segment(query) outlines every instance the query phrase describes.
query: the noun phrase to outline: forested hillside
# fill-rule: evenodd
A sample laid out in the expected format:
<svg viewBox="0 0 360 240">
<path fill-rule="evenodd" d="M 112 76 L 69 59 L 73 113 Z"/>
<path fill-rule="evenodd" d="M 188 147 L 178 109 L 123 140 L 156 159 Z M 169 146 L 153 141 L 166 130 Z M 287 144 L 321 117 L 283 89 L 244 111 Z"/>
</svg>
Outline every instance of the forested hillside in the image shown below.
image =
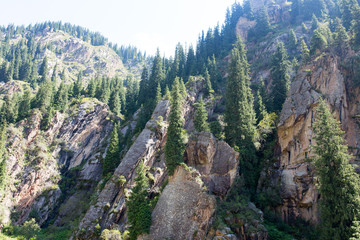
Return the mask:
<svg viewBox="0 0 360 240">
<path fill-rule="evenodd" d="M 31 239 L 310 239 L 359 239 L 360 182 L 358 172 L 360 132 L 360 85 L 360 8 L 358 0 L 248 0 L 241 3 L 234 3 L 226 13 L 225 22 L 200 33 L 196 46 L 183 47 L 179 42 L 172 58 L 161 57 L 159 49 L 155 56 L 147 56 L 135 47 L 125 47 L 110 43 L 102 35 L 68 23 L 48 22 L 26 27 L 9 25 L 0 29 L 0 223 L 4 225 L 0 238 Z"/>
</svg>

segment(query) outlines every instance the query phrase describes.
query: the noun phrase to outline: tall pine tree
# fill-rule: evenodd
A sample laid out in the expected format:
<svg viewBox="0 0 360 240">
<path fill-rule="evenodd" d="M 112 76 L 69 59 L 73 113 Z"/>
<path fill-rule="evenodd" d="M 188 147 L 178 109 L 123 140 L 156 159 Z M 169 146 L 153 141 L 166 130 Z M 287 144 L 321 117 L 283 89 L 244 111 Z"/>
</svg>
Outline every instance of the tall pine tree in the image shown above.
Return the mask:
<svg viewBox="0 0 360 240">
<path fill-rule="evenodd" d="M 169 119 L 169 124 L 166 143 L 165 148 L 165 159 L 168 170 L 171 176 L 174 172 L 175 168 L 183 161 L 183 156 L 185 149 L 184 141 L 183 136 L 183 120 L 181 114 L 182 104 L 183 100 L 180 94 L 180 84 L 177 77 L 173 83 L 172 90 L 172 94 L 171 109 Z"/>
<path fill-rule="evenodd" d="M 316 144 L 314 150 L 317 156 L 315 160 L 315 167 L 319 180 L 320 205 L 321 227 L 322 232 L 321 239 L 330 239 L 339 240 L 348 239 L 352 236 L 353 232 L 351 227 L 354 220 L 359 217 L 360 203 L 360 182 L 359 177 L 356 173 L 353 166 L 349 162 L 351 157 L 348 153 L 348 149 L 343 136 L 343 132 L 340 128 L 340 124 L 334 118 L 323 100 L 321 100 L 317 109 L 317 115 L 314 128 Z"/>
</svg>

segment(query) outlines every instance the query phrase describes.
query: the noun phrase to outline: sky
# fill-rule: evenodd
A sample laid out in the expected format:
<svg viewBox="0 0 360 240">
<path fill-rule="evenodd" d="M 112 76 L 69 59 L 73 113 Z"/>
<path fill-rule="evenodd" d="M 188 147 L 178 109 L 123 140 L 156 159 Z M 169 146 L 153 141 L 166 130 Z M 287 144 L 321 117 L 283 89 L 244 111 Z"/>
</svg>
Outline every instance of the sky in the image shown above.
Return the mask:
<svg viewBox="0 0 360 240">
<path fill-rule="evenodd" d="M 176 44 L 179 42 L 185 45 L 193 44 L 195 46 L 199 35 L 203 29 L 206 32 L 209 27 L 213 27 L 218 23 L 221 25 L 224 21 L 226 12 L 226 8 L 231 6 L 236 0 L 123 0 L 60 0 L 56 1 L 52 0 L 0 0 L 1 11 L 0 16 L 0 25 L 7 25 L 11 23 L 18 25 L 26 25 L 48 21 L 58 21 L 67 22 L 87 28 L 93 31 L 97 31 L 109 39 L 109 41 L 121 45 L 130 45 L 138 47 L 141 51 L 146 51 L 148 55 L 154 55 L 158 46 L 162 55 L 169 57 L 173 55 Z"/>
</svg>

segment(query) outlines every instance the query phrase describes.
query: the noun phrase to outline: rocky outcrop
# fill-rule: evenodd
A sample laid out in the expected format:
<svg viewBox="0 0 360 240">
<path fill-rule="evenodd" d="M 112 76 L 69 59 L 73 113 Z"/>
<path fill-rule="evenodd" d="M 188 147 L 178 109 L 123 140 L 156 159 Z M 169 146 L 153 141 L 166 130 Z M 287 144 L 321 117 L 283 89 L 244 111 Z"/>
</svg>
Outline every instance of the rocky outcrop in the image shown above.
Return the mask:
<svg viewBox="0 0 360 240">
<path fill-rule="evenodd" d="M 164 178 L 164 163 L 156 151 L 164 144 L 167 128 L 167 120 L 169 112 L 169 101 L 165 100 L 159 103 L 154 111 L 150 121 L 146 125 L 145 129 L 140 134 L 130 148 L 115 171 L 111 179 L 107 183 L 104 188 L 99 194 L 95 203 L 91 205 L 85 216 L 80 223 L 79 227 L 79 231 L 76 238 L 81 239 L 90 239 L 97 238 L 93 231 L 96 224 L 100 224 L 101 228 L 115 228 L 124 229 L 126 222 L 126 210 L 125 201 L 126 195 L 129 190 L 135 184 L 134 179 L 136 176 L 136 169 L 142 160 L 146 166 L 153 167 L 154 171 L 154 180 L 153 187 L 160 185 Z M 121 184 L 117 181 L 121 178 L 124 179 Z"/>
<path fill-rule="evenodd" d="M 314 155 L 312 147 L 315 143 L 313 139 L 313 131 L 312 129 L 316 115 L 316 106 L 320 97 L 323 97 L 330 106 L 337 119 L 341 121 L 342 127 L 345 132 L 345 137 L 349 146 L 353 149 L 358 149 L 360 137 L 359 132 L 359 128 L 355 120 L 352 116 L 358 115 L 359 111 L 357 106 L 358 96 L 352 93 L 358 91 L 358 89 L 347 89 L 346 82 L 341 68 L 339 59 L 331 55 L 324 55 L 319 57 L 311 64 L 300 69 L 294 81 L 292 82 L 290 92 L 284 104 L 280 117 L 280 122 L 278 126 L 278 152 L 279 158 L 270 169 L 266 170 L 267 174 L 263 173 L 260 183 L 264 190 L 270 186 L 279 189 L 282 201 L 281 205 L 276 208 L 277 212 L 281 215 L 284 221 L 290 222 L 299 217 L 303 219 L 314 223 L 318 222 L 318 194 L 316 190 L 313 168 L 311 160 Z M 354 151 L 355 156 L 358 153 Z"/>
<path fill-rule="evenodd" d="M 10 219 L 11 211 L 14 223 L 22 223 L 28 216 L 35 217 L 40 224 L 46 221 L 53 210 L 60 204 L 58 201 L 64 190 L 59 186 L 64 175 L 71 169 L 77 166 L 79 170 L 79 175 L 73 188 L 75 188 L 76 183 L 81 184 L 85 181 L 91 193 L 91 188 L 101 177 L 100 151 L 106 146 L 106 140 L 113 126 L 109 118 L 109 110 L 107 106 L 97 101 L 89 99 L 71 108 L 72 116 L 68 117 L 58 112 L 52 120 L 50 128 L 45 131 L 40 130 L 42 115 L 40 111 L 34 110 L 31 116 L 16 125 L 10 125 L 8 130 L 7 153 L 8 186 L 4 195 L 0 197 L 2 209 L 2 222 L 6 224 Z"/>
<path fill-rule="evenodd" d="M 190 138 L 186 148 L 186 163 L 190 166 L 192 166 L 200 172 L 202 179 L 210 192 L 218 196 L 224 197 L 232 185 L 235 178 L 238 174 L 239 157 L 239 153 L 235 151 L 225 142 L 216 140 L 212 134 L 208 132 L 201 132 L 193 134 Z"/>
<path fill-rule="evenodd" d="M 216 202 L 214 197 L 205 193 L 202 182 L 200 179 L 200 173 L 194 169 L 189 168 L 185 166 L 179 166 L 176 170 L 173 176 L 169 178 L 169 182 L 162 193 L 152 214 L 153 223 L 152 224 L 149 236 L 143 239 L 172 239 L 176 240 L 189 239 L 205 239 L 206 233 L 210 223 L 209 221 L 215 210 L 215 206 Z"/>
</svg>

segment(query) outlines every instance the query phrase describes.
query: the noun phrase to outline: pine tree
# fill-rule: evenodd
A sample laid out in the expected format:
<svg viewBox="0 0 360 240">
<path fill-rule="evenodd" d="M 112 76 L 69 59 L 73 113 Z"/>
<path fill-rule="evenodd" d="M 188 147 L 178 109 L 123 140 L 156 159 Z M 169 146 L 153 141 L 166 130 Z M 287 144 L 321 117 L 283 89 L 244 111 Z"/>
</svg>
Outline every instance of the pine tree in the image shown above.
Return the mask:
<svg viewBox="0 0 360 240">
<path fill-rule="evenodd" d="M 255 33 L 257 37 L 262 37 L 266 35 L 270 30 L 270 24 L 268 14 L 266 8 L 263 6 L 258 12 L 258 16 L 256 17 L 256 21 L 257 23 L 255 27 Z"/>
<path fill-rule="evenodd" d="M 17 95 L 15 95 L 11 98 L 9 95 L 5 95 L 4 99 L 4 102 L 1 107 L 0 112 L 0 122 L 3 121 L 5 121 L 9 123 L 15 123 L 18 117 L 18 100 Z"/>
<path fill-rule="evenodd" d="M 51 104 L 52 94 L 53 94 L 51 90 L 52 89 L 51 84 L 49 79 L 46 80 L 46 81 L 41 84 L 35 98 L 33 100 L 32 107 L 35 108 L 39 108 L 42 112 L 46 112 L 46 110 Z"/>
<path fill-rule="evenodd" d="M 314 30 L 318 28 L 319 27 L 319 23 L 318 19 L 315 14 L 313 14 L 312 19 L 312 30 Z"/>
<path fill-rule="evenodd" d="M 209 74 L 208 69 L 205 69 L 205 74 L 204 74 L 205 79 L 204 86 L 204 95 L 205 97 L 210 96 L 210 95 L 213 91 L 212 86 L 210 79 L 210 75 Z"/>
<path fill-rule="evenodd" d="M 203 101 L 202 97 L 201 97 L 199 102 L 195 104 L 196 109 L 194 121 L 194 126 L 195 130 L 199 132 L 204 131 L 209 131 L 209 126 L 207 121 L 208 117 L 208 113 L 205 107 L 204 101 Z"/>
<path fill-rule="evenodd" d="M 61 83 L 58 90 L 55 95 L 54 98 L 55 109 L 60 111 L 63 112 L 66 110 L 68 102 L 68 90 L 64 83 L 65 82 L 61 82 Z"/>
<path fill-rule="evenodd" d="M 360 182 L 359 177 L 356 173 L 353 166 L 349 162 L 351 157 L 348 153 L 348 149 L 343 136 L 343 132 L 340 128 L 340 123 L 334 119 L 324 101 L 320 100 L 319 106 L 317 108 L 317 115 L 314 130 L 316 143 L 314 150 L 317 156 L 315 160 L 315 168 L 319 181 L 320 205 L 321 227 L 322 232 L 321 239 L 349 239 L 354 231 L 350 230 L 354 220 L 359 217 L 360 201 Z"/>
<path fill-rule="evenodd" d="M 359 47 L 360 45 L 360 8 L 358 4 L 353 10 L 354 16 L 354 20 L 352 22 L 352 29 L 354 33 L 354 42 L 355 46 Z"/>
<path fill-rule="evenodd" d="M 26 90 L 23 95 L 19 105 L 19 108 L 18 113 L 19 111 L 18 117 L 18 121 L 28 117 L 31 107 L 31 92 L 30 90 Z"/>
<path fill-rule="evenodd" d="M 94 79 L 92 78 L 89 83 L 87 87 L 87 92 L 88 96 L 93 98 L 94 96 L 95 98 L 96 88 L 96 84 Z"/>
<path fill-rule="evenodd" d="M 116 116 L 120 116 L 121 114 L 121 102 L 118 90 L 114 90 L 110 97 L 109 104 L 110 109 Z"/>
<path fill-rule="evenodd" d="M 183 161 L 183 156 L 185 148 L 183 137 L 183 120 L 181 114 L 182 102 L 183 100 L 180 94 L 180 84 L 177 77 L 173 83 L 172 92 L 172 96 L 171 109 L 169 117 L 169 124 L 166 143 L 165 148 L 165 159 L 168 170 L 171 176 L 174 172 L 175 168 Z"/>
<path fill-rule="evenodd" d="M 288 60 L 288 56 L 284 45 L 281 41 L 277 46 L 277 50 L 272 57 L 271 68 L 272 87 L 271 92 L 273 99 L 273 111 L 280 112 L 285 101 L 289 89 L 290 81 L 290 77 L 288 73 L 289 69 L 290 62 Z"/>
<path fill-rule="evenodd" d="M 81 95 L 83 90 L 82 78 L 82 74 L 83 73 L 79 72 L 77 79 L 74 85 L 73 93 L 73 97 L 77 99 L 79 99 Z"/>
<path fill-rule="evenodd" d="M 110 143 L 107 150 L 105 160 L 104 158 L 103 166 L 102 176 L 107 176 L 108 174 L 113 172 L 119 164 L 120 162 L 119 139 L 118 132 L 119 130 L 117 124 L 115 124 L 111 134 Z"/>
<path fill-rule="evenodd" d="M 160 83 L 159 82 L 156 90 L 155 103 L 156 104 L 160 102 L 162 98 L 161 91 Z"/>
<path fill-rule="evenodd" d="M 131 195 L 128 201 L 126 201 L 128 220 L 130 224 L 129 232 L 130 230 L 130 240 L 136 240 L 138 235 L 145 233 L 149 233 L 151 224 L 152 223 L 150 202 L 148 196 L 148 179 L 145 173 L 145 167 L 143 162 L 141 162 L 138 167 L 137 172 L 137 176 L 135 179 L 136 184 L 132 189 Z"/>
<path fill-rule="evenodd" d="M 254 99 L 250 87 L 250 82 L 248 64 L 246 58 L 246 53 L 242 43 L 238 42 L 237 47 L 234 48 L 231 53 L 231 59 L 228 71 L 229 75 L 227 80 L 226 97 L 225 122 L 226 123 L 225 130 L 226 141 L 228 142 L 230 146 L 238 146 L 240 154 L 243 159 L 241 169 L 243 175 L 247 186 L 250 189 L 256 189 L 256 178 L 255 169 L 257 165 L 257 159 L 255 153 L 255 147 L 253 143 L 253 137 L 256 130 L 256 121 L 253 103 Z"/>
<path fill-rule="evenodd" d="M 346 30 L 342 24 L 341 25 L 341 20 L 337 18 L 335 21 L 336 21 L 335 39 L 334 44 L 335 44 L 335 48 L 338 54 L 343 55 L 344 55 L 346 50 L 349 46 L 349 38 L 347 34 Z"/>
<path fill-rule="evenodd" d="M 353 233 L 351 237 L 350 236 L 349 240 L 360 240 L 360 223 L 357 219 L 356 217 L 355 217 L 352 224 L 351 229 Z"/>
<path fill-rule="evenodd" d="M 303 39 L 301 42 L 302 54 L 302 58 L 305 63 L 309 61 L 310 59 L 310 51 L 307 46 L 307 45 Z"/>
<path fill-rule="evenodd" d="M 298 40 L 297 42 L 297 38 L 295 33 L 292 28 L 289 33 L 289 38 L 288 45 L 291 50 L 296 50 L 297 44 Z"/>
<path fill-rule="evenodd" d="M 45 56 L 39 70 L 39 74 L 42 75 L 47 75 L 48 73 L 48 60 L 47 56 Z"/>
<path fill-rule="evenodd" d="M 326 48 L 328 43 L 326 38 L 321 31 L 319 27 L 318 29 L 315 30 L 313 35 L 311 38 L 311 43 L 310 51 L 312 55 L 316 53 L 317 50 L 321 51 L 325 48 Z"/>
<path fill-rule="evenodd" d="M 257 99 L 255 107 L 256 116 L 257 120 L 257 123 L 264 119 L 264 118 L 267 113 L 266 108 L 263 102 L 263 99 L 261 95 L 259 89 L 257 92 Z"/>
</svg>

